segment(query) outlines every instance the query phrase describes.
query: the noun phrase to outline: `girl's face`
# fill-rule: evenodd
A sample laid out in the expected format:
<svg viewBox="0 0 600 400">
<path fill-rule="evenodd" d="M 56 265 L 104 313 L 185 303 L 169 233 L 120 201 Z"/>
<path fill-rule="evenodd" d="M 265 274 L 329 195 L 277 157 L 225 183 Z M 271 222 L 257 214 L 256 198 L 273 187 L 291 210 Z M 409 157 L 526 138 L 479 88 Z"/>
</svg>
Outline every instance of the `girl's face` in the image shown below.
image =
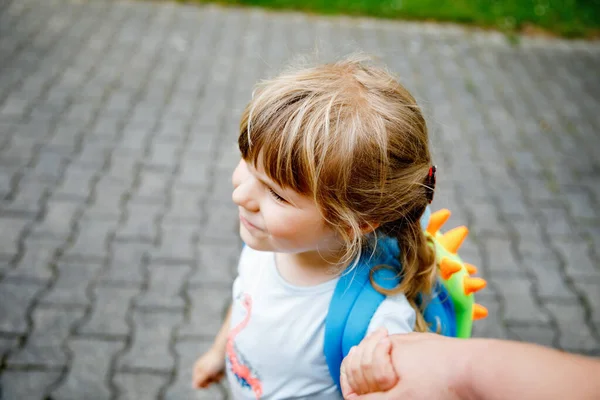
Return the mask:
<svg viewBox="0 0 600 400">
<path fill-rule="evenodd" d="M 342 246 L 339 236 L 325 221 L 319 212 L 313 199 L 289 189 L 284 189 L 277 185 L 264 174 L 261 164 L 256 167 L 241 160 L 233 173 L 232 180 L 234 188 L 232 196 L 233 201 L 239 206 L 240 232 L 243 241 L 253 249 L 261 251 L 270 251 L 284 253 L 301 253 L 317 251 L 323 254 L 339 252 Z"/>
</svg>

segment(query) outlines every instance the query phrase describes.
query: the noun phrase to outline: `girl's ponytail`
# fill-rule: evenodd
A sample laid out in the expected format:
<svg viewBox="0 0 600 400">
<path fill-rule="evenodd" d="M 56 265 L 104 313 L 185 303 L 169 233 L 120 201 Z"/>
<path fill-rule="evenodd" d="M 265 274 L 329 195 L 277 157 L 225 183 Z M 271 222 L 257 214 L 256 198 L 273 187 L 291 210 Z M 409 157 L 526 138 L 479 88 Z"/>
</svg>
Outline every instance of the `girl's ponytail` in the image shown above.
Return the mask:
<svg viewBox="0 0 600 400">
<path fill-rule="evenodd" d="M 424 305 L 419 300 L 419 296 L 427 296 L 431 293 L 435 280 L 436 274 L 435 253 L 421 227 L 420 218 L 426 206 L 415 207 L 406 217 L 382 226 L 382 233 L 397 239 L 400 250 L 399 259 L 402 270 L 397 272 L 402 273 L 400 285 L 392 290 L 387 290 L 378 286 L 372 281 L 379 292 L 388 295 L 403 293 L 416 312 L 417 316 L 415 330 L 421 332 L 427 331 L 428 327 L 422 315 L 422 310 L 417 304 Z"/>
</svg>

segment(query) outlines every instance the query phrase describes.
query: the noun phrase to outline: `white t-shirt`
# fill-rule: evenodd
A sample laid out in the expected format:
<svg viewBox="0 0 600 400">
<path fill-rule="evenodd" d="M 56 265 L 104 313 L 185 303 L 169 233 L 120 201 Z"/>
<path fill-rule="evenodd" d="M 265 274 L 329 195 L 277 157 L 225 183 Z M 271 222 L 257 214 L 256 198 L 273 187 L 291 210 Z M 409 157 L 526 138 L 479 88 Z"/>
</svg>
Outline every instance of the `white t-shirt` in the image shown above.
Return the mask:
<svg viewBox="0 0 600 400">
<path fill-rule="evenodd" d="M 325 321 L 331 299 L 337 282 L 337 278 L 315 286 L 300 287 L 289 284 L 280 275 L 276 266 L 274 253 L 257 251 L 245 246 L 240 257 L 237 277 L 233 285 L 233 299 L 230 330 L 227 349 L 227 373 L 233 399 L 259 399 L 263 400 L 306 399 L 342 399 L 330 375 L 323 350 Z M 369 324 L 368 333 L 384 325 L 391 334 L 413 332 L 416 315 L 405 296 L 401 294 L 386 298 L 380 305 Z"/>
</svg>

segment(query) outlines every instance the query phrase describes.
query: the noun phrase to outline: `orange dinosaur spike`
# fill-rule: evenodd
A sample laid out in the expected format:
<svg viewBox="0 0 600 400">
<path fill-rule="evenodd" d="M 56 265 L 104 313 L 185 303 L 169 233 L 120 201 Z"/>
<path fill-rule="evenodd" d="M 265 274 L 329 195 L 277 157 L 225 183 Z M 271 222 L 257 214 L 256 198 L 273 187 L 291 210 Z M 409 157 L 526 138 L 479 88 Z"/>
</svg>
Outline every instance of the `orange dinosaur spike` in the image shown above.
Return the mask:
<svg viewBox="0 0 600 400">
<path fill-rule="evenodd" d="M 475 277 L 471 277 L 465 276 L 464 279 L 464 291 L 465 295 L 468 295 L 478 291 L 486 287 L 487 283 L 484 279 Z"/>
<path fill-rule="evenodd" d="M 456 254 L 462 243 L 468 234 L 468 229 L 464 226 L 459 226 L 449 231 L 443 235 L 440 239 L 441 244 L 443 245 L 445 249 L 454 254 Z"/>
<path fill-rule="evenodd" d="M 477 267 L 474 266 L 474 265 L 467 263 L 464 264 L 469 274 L 472 275 L 476 274 L 478 272 Z"/>
<path fill-rule="evenodd" d="M 438 231 L 448 219 L 451 214 L 450 210 L 446 209 L 441 209 L 431 214 L 427 229 L 427 232 L 431 234 L 431 235 L 435 235 Z"/>
<path fill-rule="evenodd" d="M 440 265 L 440 269 L 441 275 L 444 280 L 448 280 L 453 274 L 461 270 L 461 264 L 458 262 L 451 259 L 445 256 L 441 261 Z"/>
<path fill-rule="evenodd" d="M 486 318 L 488 315 L 488 309 L 483 306 L 479 304 L 474 304 L 473 307 L 473 320 L 476 320 Z"/>
</svg>

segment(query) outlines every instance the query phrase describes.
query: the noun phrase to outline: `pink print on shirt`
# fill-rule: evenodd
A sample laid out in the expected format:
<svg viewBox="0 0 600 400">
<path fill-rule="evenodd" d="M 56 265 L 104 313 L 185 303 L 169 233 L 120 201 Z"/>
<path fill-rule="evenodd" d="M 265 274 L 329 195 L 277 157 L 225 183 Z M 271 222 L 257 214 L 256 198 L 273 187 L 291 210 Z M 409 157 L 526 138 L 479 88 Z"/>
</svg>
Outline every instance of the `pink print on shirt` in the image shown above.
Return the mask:
<svg viewBox="0 0 600 400">
<path fill-rule="evenodd" d="M 257 400 L 259 400 L 262 395 L 262 384 L 251 366 L 239 351 L 235 345 L 235 338 L 246 326 L 250 320 L 252 308 L 252 299 L 250 295 L 246 293 L 243 293 L 242 304 L 246 311 L 246 316 L 238 325 L 231 330 L 228 336 L 226 346 L 226 351 L 229 361 L 231 370 L 242 387 L 247 387 L 253 391 Z"/>
</svg>

